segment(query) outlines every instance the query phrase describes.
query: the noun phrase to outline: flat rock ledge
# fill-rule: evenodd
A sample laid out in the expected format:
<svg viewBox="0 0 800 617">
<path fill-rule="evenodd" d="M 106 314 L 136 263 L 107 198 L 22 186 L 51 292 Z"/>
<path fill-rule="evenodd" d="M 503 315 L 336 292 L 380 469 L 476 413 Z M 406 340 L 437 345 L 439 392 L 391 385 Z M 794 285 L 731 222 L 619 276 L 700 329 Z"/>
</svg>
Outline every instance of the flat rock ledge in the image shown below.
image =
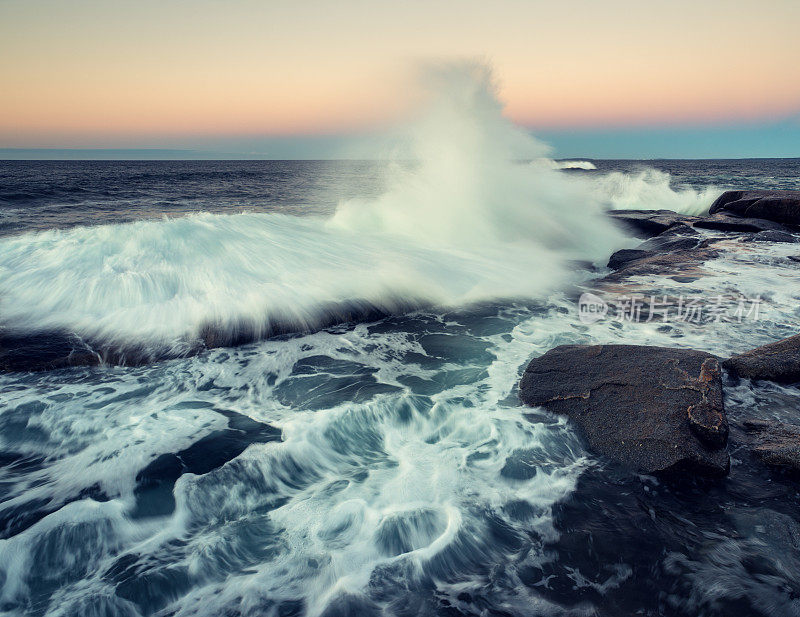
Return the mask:
<svg viewBox="0 0 800 617">
<path fill-rule="evenodd" d="M 729 472 L 730 462 L 726 447 L 729 429 L 724 409 L 719 361 L 715 356 L 695 350 L 626 345 L 563 345 L 555 348 L 529 362 L 519 386 L 520 399 L 527 405 L 543 407 L 555 413 L 567 415 L 578 427 L 592 450 L 624 465 L 645 473 L 723 476 Z"/>
</svg>

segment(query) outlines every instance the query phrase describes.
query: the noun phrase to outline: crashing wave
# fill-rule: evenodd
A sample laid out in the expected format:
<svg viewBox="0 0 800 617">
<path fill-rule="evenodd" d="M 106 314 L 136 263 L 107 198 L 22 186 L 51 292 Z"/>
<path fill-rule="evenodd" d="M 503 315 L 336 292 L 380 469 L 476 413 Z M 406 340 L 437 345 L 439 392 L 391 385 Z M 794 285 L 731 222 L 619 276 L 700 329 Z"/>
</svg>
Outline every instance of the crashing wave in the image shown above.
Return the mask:
<svg viewBox="0 0 800 617">
<path fill-rule="evenodd" d="M 586 184 L 551 169 L 529 167 L 512 161 L 542 155 L 548 148 L 504 118 L 489 67 L 480 64 L 464 63 L 434 67 L 426 73 L 427 110 L 410 130 L 417 167 L 397 166 L 386 193 L 377 199 L 342 202 L 332 219 L 303 218 L 271 213 L 230 215 L 199 214 L 176 219 L 90 227 L 17 236 L 0 241 L 0 340 L 35 341 L 61 349 L 70 347 L 65 338 L 80 341 L 79 357 L 131 362 L 191 353 L 210 345 L 229 345 L 281 333 L 312 330 L 338 322 L 369 318 L 430 305 L 455 305 L 504 297 L 539 297 L 570 279 L 570 259 L 601 259 L 621 243 L 619 232 L 605 219 L 603 204 Z"/>
<path fill-rule="evenodd" d="M 641 209 L 654 210 L 665 209 L 688 215 L 698 215 L 707 214 L 710 206 L 723 190 L 714 186 L 708 186 L 700 189 L 684 186 L 673 187 L 672 179 L 669 173 L 656 169 L 645 167 L 634 173 L 613 172 L 593 178 L 595 196 L 612 209 Z"/>
</svg>

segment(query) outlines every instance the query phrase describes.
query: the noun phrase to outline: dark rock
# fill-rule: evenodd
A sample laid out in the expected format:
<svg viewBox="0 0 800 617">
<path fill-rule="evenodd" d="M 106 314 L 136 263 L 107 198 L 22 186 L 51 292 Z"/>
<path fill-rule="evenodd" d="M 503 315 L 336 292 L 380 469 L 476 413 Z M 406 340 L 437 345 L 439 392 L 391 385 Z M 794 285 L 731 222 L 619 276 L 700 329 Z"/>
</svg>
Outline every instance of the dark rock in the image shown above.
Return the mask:
<svg viewBox="0 0 800 617">
<path fill-rule="evenodd" d="M 411 300 L 398 304 L 391 311 L 368 301 L 356 299 L 344 302 L 332 302 L 321 305 L 313 323 L 293 318 L 272 319 L 267 327 L 244 320 L 237 322 L 210 321 L 200 326 L 198 335 L 160 345 L 147 345 L 135 340 L 109 341 L 99 337 L 82 337 L 72 332 L 59 330 L 32 332 L 13 330 L 0 325 L 0 371 L 38 371 L 103 364 L 137 366 L 162 360 L 192 356 L 210 348 L 236 346 L 272 337 L 311 332 L 338 325 L 374 321 L 396 314 L 403 314 L 420 308 L 421 302 Z"/>
<path fill-rule="evenodd" d="M 185 473 L 201 475 L 211 472 L 239 456 L 249 445 L 280 441 L 281 431 L 271 426 L 254 420 L 244 415 L 229 410 L 215 409 L 228 418 L 228 428 L 217 430 L 203 437 L 184 450 L 160 455 L 136 474 L 137 485 L 134 491 L 136 506 L 130 513 L 132 518 L 167 515 L 173 513 L 175 504 L 173 492 L 175 483 L 179 477 Z"/>
<path fill-rule="evenodd" d="M 659 253 L 653 251 L 651 255 L 644 255 L 640 258 L 622 262 L 616 271 L 601 279 L 601 283 L 616 283 L 633 276 L 656 275 L 675 276 L 699 278 L 705 274 L 700 267 L 704 262 L 717 256 L 720 252 L 707 246 L 708 242 L 704 241 L 699 247 L 693 249 Z"/>
<path fill-rule="evenodd" d="M 82 340 L 73 334 L 55 331 L 50 332 L 11 333 L 0 330 L 0 370 L 19 371 L 47 370 L 84 365 L 96 365 L 102 362 L 101 356 Z"/>
<path fill-rule="evenodd" d="M 775 191 L 765 190 L 747 190 L 745 191 L 726 191 L 711 206 L 710 213 L 726 212 L 746 217 L 764 219 L 788 225 L 800 225 L 800 191 L 796 190 Z"/>
<path fill-rule="evenodd" d="M 766 216 L 748 215 L 720 209 L 707 216 L 698 216 L 686 215 L 668 210 L 609 210 L 608 215 L 627 231 L 638 237 L 647 238 L 665 235 L 680 235 L 697 234 L 696 229 L 703 229 L 737 233 L 756 233 L 764 231 L 792 231 L 785 224 L 800 224 L 800 213 L 796 223 L 786 220 L 779 220 Z"/>
<path fill-rule="evenodd" d="M 762 420 L 744 420 L 743 427 L 749 434 L 749 445 L 753 454 L 766 465 L 787 468 L 795 472 L 800 472 L 800 426 Z"/>
<path fill-rule="evenodd" d="M 689 223 L 692 221 L 681 221 L 670 227 L 657 236 L 658 239 L 666 239 L 672 236 L 698 236 L 701 234 Z M 694 220 L 695 217 L 688 217 Z"/>
<path fill-rule="evenodd" d="M 625 345 L 607 345 L 591 346 L 565 345 L 553 349 L 530 362 L 520 382 L 520 398 L 525 404 L 544 407 L 552 412 L 568 415 L 578 426 L 593 450 L 619 462 L 647 473 L 666 472 L 687 472 L 715 476 L 727 474 L 730 460 L 724 447 L 729 429 L 724 411 L 718 361 L 709 354 L 693 350 Z"/>
<path fill-rule="evenodd" d="M 637 249 L 657 252 L 669 252 L 683 250 L 690 250 L 704 246 L 706 242 L 701 238 L 692 235 L 672 234 L 669 231 L 649 239 L 640 245 Z M 678 228 L 686 227 L 692 229 L 687 226 L 679 225 Z"/>
<path fill-rule="evenodd" d="M 697 217 L 682 215 L 669 210 L 611 210 L 607 214 L 624 229 L 638 237 L 647 238 L 658 235 L 679 224 L 691 224 Z"/>
<path fill-rule="evenodd" d="M 608 262 L 607 267 L 612 269 L 617 270 L 626 264 L 632 261 L 646 257 L 654 256 L 652 255 L 656 254 L 652 251 L 637 249 L 622 249 L 612 254 Z"/>
<path fill-rule="evenodd" d="M 787 231 L 785 226 L 773 221 L 756 218 L 747 218 L 719 213 L 706 217 L 702 217 L 692 223 L 694 228 L 733 232 Z"/>
<path fill-rule="evenodd" d="M 800 263 L 800 255 L 795 255 L 787 257 L 789 260 Z"/>
<path fill-rule="evenodd" d="M 800 237 L 784 231 L 774 230 L 770 230 L 768 231 L 764 231 L 754 234 L 751 238 L 752 241 L 761 242 L 790 243 L 795 243 L 800 242 Z"/>
<path fill-rule="evenodd" d="M 767 344 L 724 361 L 723 366 L 738 376 L 751 379 L 759 379 L 785 383 L 792 383 L 800 381 L 800 335 L 796 335 L 783 340 Z"/>
</svg>

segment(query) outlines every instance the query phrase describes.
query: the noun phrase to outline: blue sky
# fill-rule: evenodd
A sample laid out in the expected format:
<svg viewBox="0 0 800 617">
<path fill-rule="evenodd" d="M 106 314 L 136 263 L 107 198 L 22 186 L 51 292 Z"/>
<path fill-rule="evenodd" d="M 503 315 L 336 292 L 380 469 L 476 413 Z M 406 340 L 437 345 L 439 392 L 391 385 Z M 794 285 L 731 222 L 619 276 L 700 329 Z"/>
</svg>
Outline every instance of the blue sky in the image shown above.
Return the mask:
<svg viewBox="0 0 800 617">
<path fill-rule="evenodd" d="M 800 120 L 791 119 L 776 123 L 729 126 L 701 126 L 589 129 L 534 130 L 534 134 L 554 147 L 553 156 L 557 158 L 623 158 L 632 159 L 673 158 L 800 158 Z M 325 135 L 326 136 L 282 137 L 212 138 L 190 141 L 170 147 L 160 143 L 133 149 L 82 148 L 78 149 L 0 149 L 0 158 L 116 159 L 120 158 L 211 159 L 305 159 L 328 158 L 374 158 L 380 155 L 380 148 L 370 138 L 348 135 Z"/>
</svg>

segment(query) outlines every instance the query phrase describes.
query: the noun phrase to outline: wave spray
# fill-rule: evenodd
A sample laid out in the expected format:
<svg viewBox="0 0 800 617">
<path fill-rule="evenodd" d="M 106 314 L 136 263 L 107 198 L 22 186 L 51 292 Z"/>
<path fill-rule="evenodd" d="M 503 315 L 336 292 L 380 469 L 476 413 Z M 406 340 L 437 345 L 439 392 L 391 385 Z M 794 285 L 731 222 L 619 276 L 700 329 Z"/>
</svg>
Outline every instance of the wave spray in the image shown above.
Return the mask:
<svg viewBox="0 0 800 617">
<path fill-rule="evenodd" d="M 519 162 L 545 155 L 548 148 L 504 117 L 490 68 L 481 63 L 463 62 L 428 67 L 420 76 L 424 103 L 407 133 L 412 162 L 393 162 L 387 191 L 378 199 L 343 202 L 332 218 L 294 217 L 271 213 L 228 215 L 199 214 L 176 219 L 90 227 L 17 236 L 0 241 L 0 322 L 7 332 L 59 332 L 78 337 L 110 358 L 133 361 L 185 354 L 208 345 L 225 345 L 288 331 L 304 331 L 335 323 L 434 305 L 452 305 L 510 297 L 540 297 L 569 280 L 572 259 L 602 260 L 622 240 L 603 214 L 602 202 L 588 185 L 560 171 Z"/>
</svg>

